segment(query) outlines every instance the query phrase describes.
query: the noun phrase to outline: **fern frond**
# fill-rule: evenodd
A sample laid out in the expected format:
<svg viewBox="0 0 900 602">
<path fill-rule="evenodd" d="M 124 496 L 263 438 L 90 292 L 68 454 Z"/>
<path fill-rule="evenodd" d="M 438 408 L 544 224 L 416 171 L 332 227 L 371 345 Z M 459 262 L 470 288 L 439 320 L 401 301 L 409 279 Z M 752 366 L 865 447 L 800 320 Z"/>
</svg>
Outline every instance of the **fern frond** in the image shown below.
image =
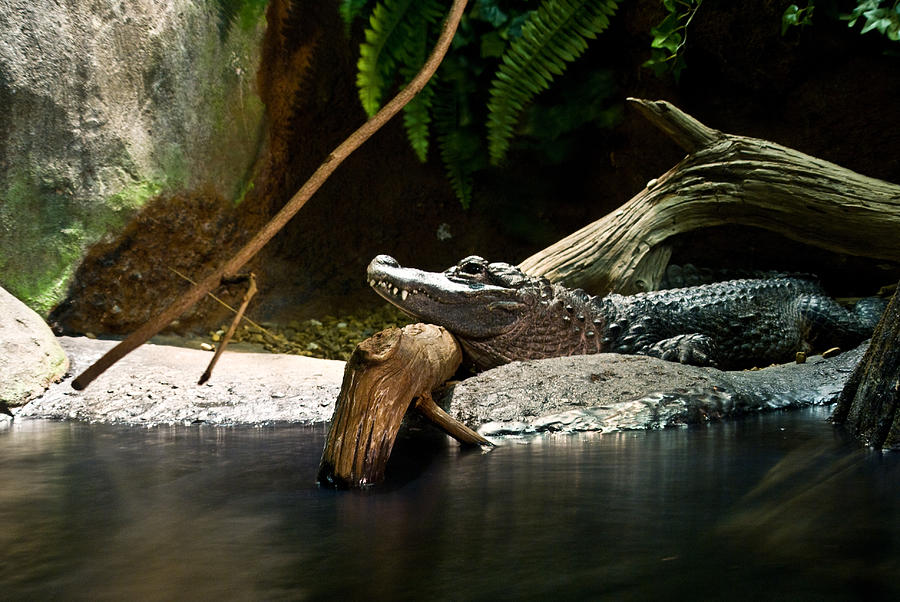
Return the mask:
<svg viewBox="0 0 900 602">
<path fill-rule="evenodd" d="M 438 136 L 438 142 L 441 152 L 441 157 L 447 176 L 456 195 L 464 209 L 468 209 L 471 203 L 473 191 L 473 172 L 468 168 L 463 160 L 463 149 L 468 146 L 464 130 L 449 130 Z"/>
<path fill-rule="evenodd" d="M 367 7 L 371 0 L 341 0 L 338 9 L 340 15 L 348 31 L 354 22 L 363 12 Z"/>
<path fill-rule="evenodd" d="M 487 130 L 489 152 L 492 164 L 499 164 L 504 158 L 521 111 L 532 98 L 548 87 L 554 78 L 564 72 L 568 64 L 581 55 L 588 46 L 588 42 L 607 28 L 610 16 L 614 13 L 620 0 L 545 0 L 527 19 L 522 28 L 521 36 L 513 40 L 505 52 L 489 91 Z"/>
<path fill-rule="evenodd" d="M 434 96 L 434 77 L 425 87 L 425 88 L 404 107 L 403 120 L 409 142 L 419 160 L 424 164 L 427 160 L 429 145 L 431 114 L 431 108 Z"/>
<path fill-rule="evenodd" d="M 397 60 L 402 64 L 400 71 L 403 81 L 408 82 L 413 78 L 425 62 L 427 55 L 437 38 L 441 19 L 444 13 L 441 0 L 419 0 L 415 10 L 410 10 L 401 26 L 406 43 L 398 47 Z M 424 163 L 427 159 L 429 144 L 429 125 L 431 121 L 431 111 L 437 74 L 414 99 L 404 107 L 404 124 L 410 144 L 420 161 Z"/>
<path fill-rule="evenodd" d="M 369 20 L 370 25 L 365 31 L 365 41 L 360 48 L 360 57 L 357 64 L 357 85 L 363 108 L 370 117 L 379 110 L 382 96 L 397 63 L 397 51 L 392 46 L 402 47 L 404 41 L 402 31 L 398 31 L 405 15 L 413 3 L 412 0 L 385 0 L 375 5 Z"/>
<path fill-rule="evenodd" d="M 467 105 L 468 97 L 465 88 L 465 82 L 455 81 L 440 86 L 439 92 L 435 94 L 434 109 L 434 123 L 441 159 L 452 188 L 463 207 L 467 209 L 471 204 L 473 193 L 474 173 L 485 166 L 482 141 L 476 130 L 469 125 L 471 121 Z"/>
</svg>

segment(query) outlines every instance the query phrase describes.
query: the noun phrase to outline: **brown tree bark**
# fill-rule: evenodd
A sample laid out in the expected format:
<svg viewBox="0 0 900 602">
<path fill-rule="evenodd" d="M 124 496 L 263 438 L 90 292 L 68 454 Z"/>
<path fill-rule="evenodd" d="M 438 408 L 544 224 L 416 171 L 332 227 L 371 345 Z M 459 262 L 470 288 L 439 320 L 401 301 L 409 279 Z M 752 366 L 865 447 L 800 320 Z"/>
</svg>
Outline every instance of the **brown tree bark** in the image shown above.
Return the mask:
<svg viewBox="0 0 900 602">
<path fill-rule="evenodd" d="M 842 391 L 832 418 L 833 422 L 846 424 L 851 433 L 869 446 L 879 449 L 900 449 L 900 371 L 900 288 L 897 289 L 888 305 L 874 333 L 868 349 Z"/>
<path fill-rule="evenodd" d="M 900 186 L 861 175 L 842 167 L 765 140 L 727 134 L 708 127 L 665 101 L 629 100 L 633 106 L 689 153 L 680 163 L 653 181 L 617 210 L 523 261 L 520 266 L 526 273 L 544 276 L 557 283 L 584 288 L 597 295 L 615 292 L 628 294 L 657 288 L 671 253 L 665 242 L 671 236 L 704 227 L 733 224 L 763 228 L 810 245 L 851 255 L 900 261 Z"/>
<path fill-rule="evenodd" d="M 344 488 L 361 488 L 381 481 L 404 414 L 412 406 L 450 435 L 467 444 L 489 444 L 486 440 L 448 415 L 433 403 L 430 393 L 453 375 L 461 362 L 462 354 L 459 345 L 449 332 L 435 325 L 415 324 L 400 329 L 392 328 L 381 332 L 359 344 L 349 360 L 322 456 L 317 480 L 322 485 Z"/>
</svg>

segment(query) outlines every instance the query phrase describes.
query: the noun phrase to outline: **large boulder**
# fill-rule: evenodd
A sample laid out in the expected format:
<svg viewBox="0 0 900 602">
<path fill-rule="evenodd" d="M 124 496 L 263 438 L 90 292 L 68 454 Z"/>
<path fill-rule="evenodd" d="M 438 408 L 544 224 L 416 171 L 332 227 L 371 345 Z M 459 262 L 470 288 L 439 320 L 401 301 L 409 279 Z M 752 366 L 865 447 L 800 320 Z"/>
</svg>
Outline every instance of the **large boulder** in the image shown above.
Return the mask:
<svg viewBox="0 0 900 602">
<path fill-rule="evenodd" d="M 60 379 L 68 369 L 69 361 L 47 324 L 33 311 L 4 289 L 0 288 L 0 407 L 20 405 L 41 394 L 51 383 Z"/>
<path fill-rule="evenodd" d="M 56 1 L 40 0 L 9 0 L 0 7 L 0 166 L 0 284 L 43 315 L 61 297 L 87 245 L 120 228 L 146 200 L 163 192 L 185 189 L 208 189 L 231 202 L 238 199 L 250 184 L 248 176 L 262 139 L 264 108 L 255 83 L 265 25 L 263 0 L 216 2 L 209 0 Z"/>
<path fill-rule="evenodd" d="M 515 435 L 550 432 L 608 432 L 620 430 L 651 429 L 713 421 L 769 410 L 829 404 L 835 401 L 866 348 L 866 344 L 828 359 L 816 355 L 802 364 L 793 363 L 746 371 L 723 371 L 713 368 L 691 366 L 644 356 L 601 354 L 513 362 L 484 372 L 448 388 L 439 400 L 451 416 L 486 436 Z"/>
</svg>

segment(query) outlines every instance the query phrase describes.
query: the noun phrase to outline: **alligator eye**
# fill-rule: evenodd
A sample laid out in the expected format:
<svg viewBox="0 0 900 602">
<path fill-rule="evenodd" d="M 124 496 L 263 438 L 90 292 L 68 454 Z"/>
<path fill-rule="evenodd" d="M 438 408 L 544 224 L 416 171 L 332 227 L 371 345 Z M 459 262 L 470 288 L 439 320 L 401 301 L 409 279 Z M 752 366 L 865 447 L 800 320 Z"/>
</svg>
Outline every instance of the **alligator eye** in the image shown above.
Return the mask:
<svg viewBox="0 0 900 602">
<path fill-rule="evenodd" d="M 479 275 L 485 273 L 485 265 L 481 263 L 473 262 L 466 262 L 459 267 L 459 272 L 464 274 L 471 275 Z"/>
</svg>

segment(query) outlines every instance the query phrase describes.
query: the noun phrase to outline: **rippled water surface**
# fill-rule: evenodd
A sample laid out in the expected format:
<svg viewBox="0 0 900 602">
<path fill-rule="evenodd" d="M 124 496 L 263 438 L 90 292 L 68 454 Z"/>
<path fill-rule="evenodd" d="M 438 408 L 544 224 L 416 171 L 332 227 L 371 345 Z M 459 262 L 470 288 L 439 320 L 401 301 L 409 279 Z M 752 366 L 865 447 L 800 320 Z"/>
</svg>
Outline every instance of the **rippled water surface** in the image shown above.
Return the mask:
<svg viewBox="0 0 900 602">
<path fill-rule="evenodd" d="M 826 421 L 827 409 L 774 414 L 694 429 L 541 438 L 526 444 L 510 442 L 486 454 L 459 452 L 454 444 L 405 444 L 395 450 L 389 483 L 364 493 L 321 490 L 314 485 L 325 429 L 289 426 L 259 429 L 186 427 L 146 429 L 21 420 L 0 433 L 0 597 L 42 599 L 403 599 L 811 599 L 897 598 L 900 556 L 900 459 L 848 444 Z"/>
</svg>

